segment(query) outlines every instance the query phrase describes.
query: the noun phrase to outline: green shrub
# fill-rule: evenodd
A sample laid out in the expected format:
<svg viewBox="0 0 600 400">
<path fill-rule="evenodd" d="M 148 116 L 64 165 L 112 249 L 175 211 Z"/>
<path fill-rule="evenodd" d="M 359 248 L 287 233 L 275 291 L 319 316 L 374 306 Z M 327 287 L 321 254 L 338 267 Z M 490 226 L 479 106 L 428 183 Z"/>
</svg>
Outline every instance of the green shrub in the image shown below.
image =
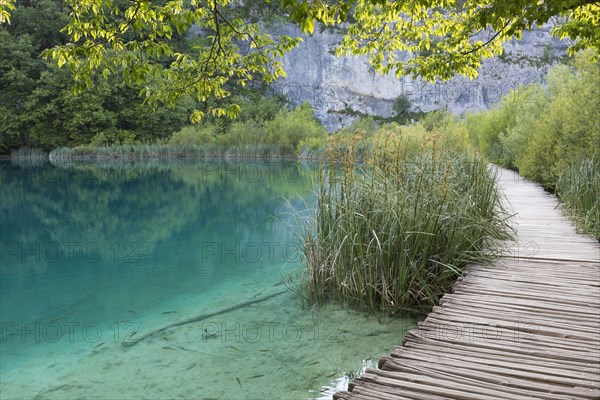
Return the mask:
<svg viewBox="0 0 600 400">
<path fill-rule="evenodd" d="M 202 145 L 212 143 L 214 142 L 217 129 L 217 127 L 213 125 L 193 125 L 191 126 L 187 126 L 183 128 L 178 132 L 174 133 L 168 143 L 174 145 Z"/>
<path fill-rule="evenodd" d="M 152 145 L 135 143 L 135 133 L 123 130 L 106 130 L 95 135 L 89 144 L 75 147 L 70 150 L 62 148 L 52 152 L 52 157 L 63 159 L 87 157 L 94 158 L 132 159 L 216 156 L 241 157 L 260 157 L 299 156 L 303 147 L 306 156 L 308 150 L 314 153 L 318 146 L 325 144 L 328 134 L 315 117 L 310 104 L 304 104 L 293 110 L 281 109 L 277 113 L 272 113 L 273 109 L 264 114 L 265 118 L 272 114 L 272 120 L 260 120 L 249 118 L 238 119 L 227 124 L 227 130 L 223 131 L 224 126 L 213 119 L 203 120 L 201 124 L 188 126 L 173 134 L 168 141 L 161 141 Z"/>
<path fill-rule="evenodd" d="M 135 133 L 127 130 L 118 129 L 114 128 L 111 128 L 104 131 L 99 132 L 93 136 L 88 145 L 93 147 L 97 147 L 119 145 L 126 145 L 139 143 L 137 142 Z"/>
<path fill-rule="evenodd" d="M 351 125 L 341 130 L 338 134 L 347 135 L 361 134 L 362 136 L 367 137 L 373 136 L 381 127 L 375 120 L 372 116 L 362 116 L 353 121 Z"/>
<path fill-rule="evenodd" d="M 556 186 L 556 193 L 566 207 L 568 211 L 574 218 L 578 227 L 584 231 L 592 233 L 600 241 L 600 158 L 594 158 L 592 159 L 584 159 L 573 162 L 561 175 L 558 180 Z"/>
<path fill-rule="evenodd" d="M 273 120 L 268 122 L 265 127 L 267 140 L 266 143 L 279 146 L 282 151 L 296 152 L 299 148 L 300 142 L 304 140 L 314 139 L 319 140 L 327 137 L 327 133 L 320 123 L 314 116 L 314 111 L 309 103 L 305 103 L 291 111 L 279 111 Z"/>
<path fill-rule="evenodd" d="M 454 116 L 445 111 L 433 111 L 428 113 L 420 120 L 420 124 L 424 126 L 427 131 L 431 131 L 435 129 L 447 129 L 448 125 L 454 121 Z"/>
</svg>

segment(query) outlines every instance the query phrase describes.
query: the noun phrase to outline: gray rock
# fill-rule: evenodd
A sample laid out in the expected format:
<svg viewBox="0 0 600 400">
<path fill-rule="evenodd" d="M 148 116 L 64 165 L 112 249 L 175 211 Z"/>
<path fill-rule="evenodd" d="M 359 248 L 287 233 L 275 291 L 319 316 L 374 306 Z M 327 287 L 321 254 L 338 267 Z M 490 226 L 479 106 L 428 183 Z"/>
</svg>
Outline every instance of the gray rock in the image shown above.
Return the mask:
<svg viewBox="0 0 600 400">
<path fill-rule="evenodd" d="M 283 57 L 287 77 L 273 83 L 273 89 L 288 96 L 295 105 L 308 100 L 315 109 L 315 114 L 330 131 L 349 125 L 360 113 L 389 117 L 393 115 L 393 102 L 399 95 L 406 95 L 411 101 L 414 109 L 425 111 L 444 109 L 461 116 L 466 112 L 485 110 L 497 103 L 503 94 L 524 84 L 543 81 L 548 69 L 565 55 L 569 43 L 552 37 L 550 31 L 553 25 L 549 23 L 540 28 L 524 33 L 522 41 L 512 41 L 505 44 L 505 51 L 502 56 L 486 60 L 483 64 L 477 79 L 470 80 L 460 75 L 446 82 L 432 84 L 409 78 L 397 78 L 393 75 L 382 76 L 374 71 L 365 57 L 335 57 L 334 50 L 341 37 L 340 33 L 327 29 L 319 33 L 317 28 L 312 36 L 304 35 L 295 25 L 287 24 L 273 28 L 273 35 L 284 34 L 305 39 L 301 45 Z"/>
</svg>

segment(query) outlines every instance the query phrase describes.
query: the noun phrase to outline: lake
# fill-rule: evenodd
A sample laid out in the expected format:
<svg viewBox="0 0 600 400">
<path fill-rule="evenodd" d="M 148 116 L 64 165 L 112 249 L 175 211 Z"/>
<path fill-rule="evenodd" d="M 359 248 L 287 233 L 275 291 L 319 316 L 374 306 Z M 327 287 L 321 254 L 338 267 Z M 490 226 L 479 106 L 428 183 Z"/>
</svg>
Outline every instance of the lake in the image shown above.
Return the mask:
<svg viewBox="0 0 600 400">
<path fill-rule="evenodd" d="M 303 262 L 301 241 L 295 236 L 310 216 L 319 168 L 290 160 L 256 161 L 208 160 L 196 161 L 128 163 L 15 164 L 0 161 L 0 311 L 1 329 L 0 388 L 3 399 L 29 398 L 46 399 L 94 398 L 295 399 L 326 399 L 366 368 L 376 366 L 379 357 L 388 353 L 416 323 L 411 318 L 393 319 L 372 316 L 331 304 L 318 307 L 304 306 L 301 300 Z"/>
</svg>

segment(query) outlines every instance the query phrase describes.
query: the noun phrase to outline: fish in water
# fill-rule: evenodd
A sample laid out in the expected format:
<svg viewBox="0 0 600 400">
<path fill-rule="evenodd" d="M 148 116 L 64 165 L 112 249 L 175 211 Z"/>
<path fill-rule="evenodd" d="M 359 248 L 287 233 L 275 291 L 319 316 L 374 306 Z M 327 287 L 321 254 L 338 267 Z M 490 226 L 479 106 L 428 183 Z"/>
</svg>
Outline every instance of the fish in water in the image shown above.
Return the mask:
<svg viewBox="0 0 600 400">
<path fill-rule="evenodd" d="M 248 379 L 251 379 L 263 377 L 266 375 L 263 374 L 260 374 L 256 375 L 248 377 Z"/>
<path fill-rule="evenodd" d="M 175 311 L 165 311 L 167 312 L 162 312 L 163 316 L 165 314 L 173 314 L 177 312 Z"/>
<path fill-rule="evenodd" d="M 136 314 L 136 312 L 132 310 L 128 310 L 130 313 L 135 314 Z"/>
<path fill-rule="evenodd" d="M 104 345 L 106 343 L 104 342 L 103 342 L 99 344 L 94 347 L 94 349 L 98 348 Z"/>
<path fill-rule="evenodd" d="M 238 348 L 232 345 L 229 345 L 229 347 L 239 352 L 240 352 L 242 351 Z"/>
<path fill-rule="evenodd" d="M 186 348 L 182 346 L 176 345 L 174 345 L 176 348 L 186 351 L 197 353 L 200 353 L 197 350 Z"/>
<path fill-rule="evenodd" d="M 198 365 L 197 361 L 196 363 L 192 363 L 190 366 L 185 369 L 188 370 L 189 370 L 197 366 Z"/>
<path fill-rule="evenodd" d="M 135 331 L 131 333 L 128 337 L 129 338 L 130 338 L 137 334 L 138 331 Z"/>
<path fill-rule="evenodd" d="M 241 382 L 239 378 L 240 377 L 236 377 L 236 380 L 241 389 L 243 389 Z"/>
</svg>

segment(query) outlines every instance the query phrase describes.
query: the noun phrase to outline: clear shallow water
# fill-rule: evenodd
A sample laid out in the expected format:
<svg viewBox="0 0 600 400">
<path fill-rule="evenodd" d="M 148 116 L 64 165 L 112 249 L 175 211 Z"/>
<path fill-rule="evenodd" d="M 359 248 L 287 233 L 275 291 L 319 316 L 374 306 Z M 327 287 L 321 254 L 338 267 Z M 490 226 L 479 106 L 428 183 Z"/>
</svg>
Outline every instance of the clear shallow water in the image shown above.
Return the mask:
<svg viewBox="0 0 600 400">
<path fill-rule="evenodd" d="M 268 398 L 295 399 L 328 398 L 335 387 L 342 388 L 351 376 L 376 363 L 379 356 L 388 353 L 415 321 L 407 319 L 381 320 L 331 305 L 305 310 L 288 286 L 294 287 L 303 268 L 298 242 L 290 231 L 296 223 L 289 210 L 313 204 L 316 170 L 291 161 L 211 161 L 199 162 L 100 165 L 91 164 L 20 166 L 0 162 L 0 319 L 2 326 L 0 348 L 0 392 L 2 398 L 158 398 L 233 399 Z M 127 348 L 121 345 L 174 322 L 238 305 L 274 294 L 266 301 L 245 306 L 192 323 L 173 327 Z"/>
</svg>

